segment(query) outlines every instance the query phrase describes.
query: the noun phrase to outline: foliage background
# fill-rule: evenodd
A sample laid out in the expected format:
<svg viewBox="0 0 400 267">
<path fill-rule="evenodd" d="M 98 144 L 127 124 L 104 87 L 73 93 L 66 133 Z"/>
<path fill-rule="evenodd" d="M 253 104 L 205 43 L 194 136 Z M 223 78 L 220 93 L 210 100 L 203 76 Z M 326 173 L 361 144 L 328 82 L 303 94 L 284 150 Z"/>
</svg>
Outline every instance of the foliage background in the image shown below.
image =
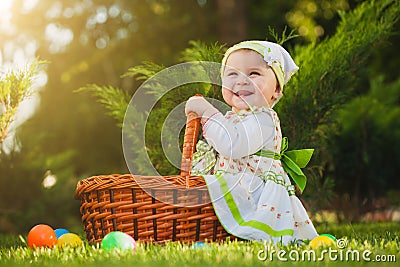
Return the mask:
<svg viewBox="0 0 400 267">
<path fill-rule="evenodd" d="M 298 47 L 310 47 L 293 53 L 298 57 L 312 62 L 300 62 L 322 70 L 324 60 L 340 56 L 340 46 L 335 54 L 324 54 L 324 44 L 340 30 L 351 32 L 351 28 L 341 30 L 339 10 L 350 12 L 366 1 L 340 0 L 322 1 L 304 0 L 270 1 L 218 0 L 186 1 L 162 0 L 135 1 L 129 0 L 99 1 L 51 1 L 47 0 L 29 1 L 12 1 L 6 16 L 1 16 L 0 37 L 0 63 L 2 72 L 37 56 L 49 62 L 44 75 L 46 82 L 38 92 L 40 100 L 33 115 L 12 133 L 0 156 L 0 232 L 21 232 L 40 222 L 60 227 L 81 229 L 79 214 L 79 203 L 72 198 L 78 180 L 95 174 L 128 172 L 122 154 L 120 129 L 112 117 L 105 115 L 107 109 L 90 94 L 74 92 L 88 84 L 107 85 L 121 89 L 127 96 L 132 95 L 141 82 L 129 69 L 147 60 L 166 67 L 188 58 L 196 48 L 189 40 L 200 40 L 204 44 L 230 44 L 246 39 L 264 39 L 268 34 L 268 25 L 280 33 L 288 26 L 301 36 L 290 40 L 284 44 L 290 51 Z M 399 204 L 400 185 L 396 176 L 399 170 L 400 132 L 399 118 L 400 88 L 397 66 L 400 62 L 400 57 L 395 44 L 399 42 L 399 35 L 389 30 L 385 38 L 373 41 L 375 49 L 365 49 L 369 56 L 357 64 L 357 73 L 340 73 L 343 62 L 333 61 L 339 73 L 331 73 L 332 77 L 358 78 L 355 80 L 339 80 L 329 87 L 351 94 L 344 101 L 332 100 L 330 94 L 325 94 L 327 102 L 342 103 L 329 112 L 329 123 L 317 121 L 313 128 L 305 125 L 304 129 L 312 129 L 325 143 L 318 143 L 321 153 L 317 167 L 307 170 L 315 178 L 302 198 L 311 209 L 329 208 L 343 213 L 346 220 L 358 220 L 363 212 L 378 208 L 387 208 Z M 285 135 L 294 135 L 288 122 L 295 113 L 282 105 L 278 107 Z M 49 169 L 57 178 L 57 182 L 52 188 L 45 188 L 41 185 Z M 297 145 L 313 145 L 313 140 L 305 139 Z M 399 28 L 399 22 L 394 21 L 393 29 Z M 364 27 L 373 27 L 368 19 Z M 298 122 L 307 121 L 303 118 L 293 118 Z M 318 58 L 308 57 L 315 52 Z M 388 1 L 398 6 L 398 1 Z M 291 88 L 296 88 L 294 80 Z"/>
</svg>

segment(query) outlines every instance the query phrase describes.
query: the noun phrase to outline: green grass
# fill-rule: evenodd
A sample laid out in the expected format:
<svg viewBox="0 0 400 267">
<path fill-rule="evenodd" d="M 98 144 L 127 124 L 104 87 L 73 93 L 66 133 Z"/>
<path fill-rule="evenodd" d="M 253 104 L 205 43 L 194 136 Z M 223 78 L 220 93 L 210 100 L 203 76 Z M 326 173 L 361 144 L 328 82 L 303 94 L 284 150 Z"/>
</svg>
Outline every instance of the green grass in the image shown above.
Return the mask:
<svg viewBox="0 0 400 267">
<path fill-rule="evenodd" d="M 163 245 L 153 245 L 139 244 L 135 253 L 115 251 L 108 252 L 104 251 L 97 246 L 86 244 L 78 248 L 50 249 L 44 249 L 32 250 L 23 242 L 25 237 L 13 236 L 0 236 L 0 266 L 123 266 L 177 266 L 181 267 L 186 266 L 277 266 L 287 265 L 304 266 L 335 266 L 339 265 L 346 266 L 397 266 L 400 259 L 400 223 L 376 223 L 370 224 L 319 225 L 317 228 L 320 233 L 330 233 L 347 241 L 347 246 L 341 250 L 335 248 L 338 252 L 331 251 L 333 256 L 342 254 L 343 261 L 338 260 L 334 261 L 329 259 L 329 255 L 325 252 L 324 261 L 317 260 L 321 257 L 322 249 L 315 252 L 316 260 L 313 260 L 308 244 L 293 244 L 289 246 L 273 246 L 260 242 L 245 242 L 227 241 L 220 243 L 212 243 L 202 248 L 194 248 L 190 244 L 170 243 Z M 396 262 L 385 263 L 379 262 L 367 262 L 362 259 L 362 253 L 368 249 L 371 253 L 366 255 L 373 261 L 376 256 L 391 257 L 391 261 L 396 260 Z M 346 252 L 358 251 L 361 261 L 356 261 L 356 254 L 349 254 L 346 262 Z M 289 254 L 293 257 L 299 254 L 299 261 L 290 263 Z M 280 249 L 281 256 L 289 261 L 285 262 L 279 260 L 277 254 Z M 266 260 L 259 259 L 258 254 L 261 258 L 267 256 Z M 273 249 L 274 251 L 271 262 L 271 253 Z"/>
</svg>

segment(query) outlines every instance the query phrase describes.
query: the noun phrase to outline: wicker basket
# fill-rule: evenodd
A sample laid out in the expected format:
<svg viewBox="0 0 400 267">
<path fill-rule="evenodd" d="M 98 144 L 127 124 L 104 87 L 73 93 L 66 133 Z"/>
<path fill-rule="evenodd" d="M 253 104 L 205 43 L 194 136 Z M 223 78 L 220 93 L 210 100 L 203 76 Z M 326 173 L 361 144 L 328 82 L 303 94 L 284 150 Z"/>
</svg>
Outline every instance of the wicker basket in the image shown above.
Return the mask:
<svg viewBox="0 0 400 267">
<path fill-rule="evenodd" d="M 80 200 L 81 204 L 80 210 L 87 239 L 90 243 L 101 242 L 102 238 L 111 231 L 122 231 L 132 236 L 135 240 L 160 243 L 167 241 L 176 241 L 187 242 L 211 240 L 216 241 L 223 240 L 228 237 L 235 238 L 227 233 L 219 222 L 212 205 L 204 180 L 201 176 L 190 176 L 191 166 L 191 161 L 199 130 L 200 121 L 195 114 L 189 114 L 186 126 L 183 147 L 181 169 L 181 174 L 174 176 L 145 176 L 125 174 L 117 175 L 94 176 L 81 181 L 77 184 L 75 198 Z"/>
</svg>

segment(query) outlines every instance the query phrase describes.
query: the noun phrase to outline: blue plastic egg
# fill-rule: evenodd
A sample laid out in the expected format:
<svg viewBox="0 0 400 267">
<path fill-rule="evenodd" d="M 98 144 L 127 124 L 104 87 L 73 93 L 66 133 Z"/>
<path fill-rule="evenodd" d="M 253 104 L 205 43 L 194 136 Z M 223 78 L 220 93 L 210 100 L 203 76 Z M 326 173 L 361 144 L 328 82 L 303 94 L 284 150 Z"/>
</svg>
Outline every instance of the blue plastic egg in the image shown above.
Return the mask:
<svg viewBox="0 0 400 267">
<path fill-rule="evenodd" d="M 56 237 L 57 239 L 63 235 L 67 233 L 69 233 L 69 231 L 63 228 L 57 228 L 59 229 L 55 229 L 54 231 L 56 235 Z"/>
<path fill-rule="evenodd" d="M 198 242 L 194 243 L 191 247 L 193 249 L 201 249 L 205 248 L 209 246 L 207 243 L 203 242 Z"/>
</svg>

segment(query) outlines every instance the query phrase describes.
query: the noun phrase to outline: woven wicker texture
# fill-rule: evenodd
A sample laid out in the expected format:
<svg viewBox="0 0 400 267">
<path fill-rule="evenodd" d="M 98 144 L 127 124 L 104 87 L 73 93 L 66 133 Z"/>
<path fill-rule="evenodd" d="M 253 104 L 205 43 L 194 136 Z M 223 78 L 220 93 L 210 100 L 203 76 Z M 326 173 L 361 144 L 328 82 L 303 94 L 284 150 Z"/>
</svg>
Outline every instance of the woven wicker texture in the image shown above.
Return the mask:
<svg viewBox="0 0 400 267">
<path fill-rule="evenodd" d="M 160 243 L 167 241 L 173 241 L 190 242 L 207 240 L 212 241 L 224 240 L 228 237 L 235 238 L 227 233 L 219 222 L 212 205 L 204 180 L 201 176 L 191 176 L 191 162 L 200 126 L 200 118 L 195 114 L 189 114 L 186 126 L 182 153 L 181 174 L 173 176 L 145 176 L 126 174 L 119 174 L 95 176 L 80 181 L 77 185 L 75 196 L 81 203 L 80 211 L 87 239 L 90 243 L 100 242 L 107 233 L 114 231 L 122 231 L 132 236 L 135 240 Z"/>
</svg>

